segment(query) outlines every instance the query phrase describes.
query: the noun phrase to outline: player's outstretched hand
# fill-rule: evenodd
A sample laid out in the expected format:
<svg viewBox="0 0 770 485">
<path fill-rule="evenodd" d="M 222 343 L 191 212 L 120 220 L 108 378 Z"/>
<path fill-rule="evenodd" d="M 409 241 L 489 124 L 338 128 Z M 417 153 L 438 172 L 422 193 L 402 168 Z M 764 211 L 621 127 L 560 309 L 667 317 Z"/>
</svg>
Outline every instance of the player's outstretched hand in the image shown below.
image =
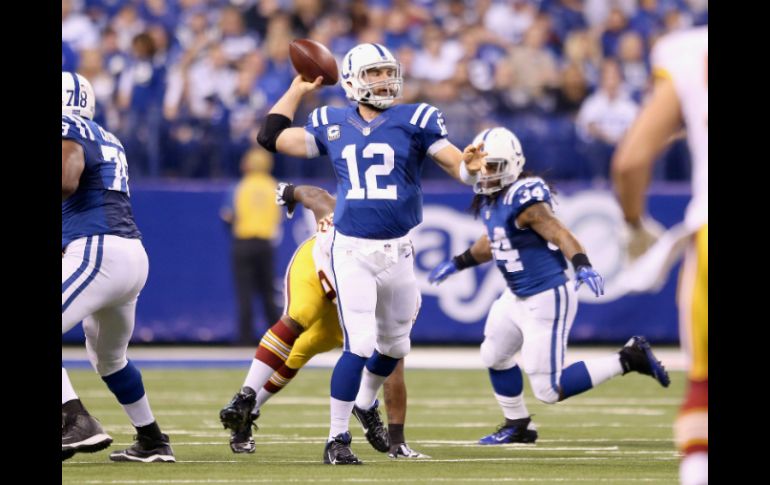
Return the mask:
<svg viewBox="0 0 770 485">
<path fill-rule="evenodd" d="M 437 285 L 443 281 L 448 277 L 453 274 L 457 272 L 458 270 L 453 260 L 449 260 L 442 263 L 433 269 L 428 277 L 428 281 L 433 284 Z"/>
<path fill-rule="evenodd" d="M 322 76 L 318 76 L 313 82 L 308 82 L 304 80 L 301 75 L 296 75 L 289 89 L 292 90 L 298 91 L 300 95 L 303 95 L 313 91 L 321 87 L 321 85 L 323 78 Z"/>
<path fill-rule="evenodd" d="M 584 282 L 590 290 L 598 297 L 604 294 L 604 282 L 602 276 L 594 269 L 590 266 L 579 266 L 576 271 L 576 281 L 575 290 L 577 291 Z"/>
<path fill-rule="evenodd" d="M 471 145 L 466 146 L 463 152 L 463 161 L 466 165 L 467 170 L 469 174 L 473 175 L 479 172 L 482 168 L 484 164 L 484 160 L 487 155 L 487 152 L 483 151 L 484 143 L 482 142 L 477 145 Z"/>
<path fill-rule="evenodd" d="M 293 196 L 294 185 L 289 183 L 280 182 L 275 189 L 276 197 L 276 205 L 287 207 L 287 216 L 290 220 L 293 217 L 295 208 L 297 203 Z"/>
<path fill-rule="evenodd" d="M 625 237 L 627 254 L 630 261 L 634 261 L 645 253 L 658 240 L 665 230 L 663 226 L 654 219 L 647 217 L 643 217 L 638 225 L 627 224 Z"/>
</svg>

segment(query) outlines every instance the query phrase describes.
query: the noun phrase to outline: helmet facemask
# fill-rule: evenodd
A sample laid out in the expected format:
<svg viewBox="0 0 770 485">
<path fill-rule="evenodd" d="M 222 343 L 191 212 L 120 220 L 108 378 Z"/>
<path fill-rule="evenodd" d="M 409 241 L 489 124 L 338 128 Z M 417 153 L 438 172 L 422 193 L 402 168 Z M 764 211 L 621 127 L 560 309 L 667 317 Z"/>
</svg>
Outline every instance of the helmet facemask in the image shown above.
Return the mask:
<svg viewBox="0 0 770 485">
<path fill-rule="evenodd" d="M 403 79 L 401 75 L 401 67 L 398 62 L 386 61 L 366 65 L 361 67 L 356 78 L 357 83 L 352 83 L 355 93 L 358 102 L 371 105 L 376 108 L 383 109 L 389 108 L 397 98 L 401 97 L 403 85 Z M 371 81 L 369 79 L 369 72 L 374 69 L 379 69 L 392 70 L 392 74 L 386 79 Z M 387 91 L 383 94 L 377 94 L 377 92 L 383 90 Z"/>
<path fill-rule="evenodd" d="M 485 167 L 483 173 L 479 172 L 479 177 L 477 181 L 474 185 L 474 192 L 478 194 L 489 195 L 497 192 L 515 181 L 519 174 L 514 170 L 515 164 L 507 159 L 503 158 L 493 158 L 487 157 Z"/>
</svg>

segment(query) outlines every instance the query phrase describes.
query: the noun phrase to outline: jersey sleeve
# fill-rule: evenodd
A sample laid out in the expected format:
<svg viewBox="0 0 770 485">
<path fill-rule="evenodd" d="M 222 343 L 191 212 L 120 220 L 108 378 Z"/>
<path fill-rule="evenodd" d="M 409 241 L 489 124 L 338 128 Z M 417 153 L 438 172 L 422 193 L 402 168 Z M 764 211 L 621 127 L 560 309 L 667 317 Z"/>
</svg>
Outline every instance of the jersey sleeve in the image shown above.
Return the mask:
<svg viewBox="0 0 770 485">
<path fill-rule="evenodd" d="M 425 154 L 432 156 L 436 153 L 450 144 L 447 130 L 445 126 L 442 112 L 435 107 L 426 103 L 420 103 L 409 120 L 410 124 L 418 127 L 423 149 Z"/>
<path fill-rule="evenodd" d="M 532 178 L 520 184 L 516 183 L 505 196 L 503 204 L 511 207 L 511 217 L 515 218 L 529 207 L 540 202 L 544 202 L 552 207 L 552 194 L 547 184 L 541 178 Z"/>
<path fill-rule="evenodd" d="M 323 135 L 324 125 L 328 124 L 327 111 L 329 107 L 326 106 L 314 109 L 308 116 L 308 120 L 305 126 L 305 141 L 308 158 L 313 158 L 327 154 L 327 149 L 323 141 Z"/>
</svg>

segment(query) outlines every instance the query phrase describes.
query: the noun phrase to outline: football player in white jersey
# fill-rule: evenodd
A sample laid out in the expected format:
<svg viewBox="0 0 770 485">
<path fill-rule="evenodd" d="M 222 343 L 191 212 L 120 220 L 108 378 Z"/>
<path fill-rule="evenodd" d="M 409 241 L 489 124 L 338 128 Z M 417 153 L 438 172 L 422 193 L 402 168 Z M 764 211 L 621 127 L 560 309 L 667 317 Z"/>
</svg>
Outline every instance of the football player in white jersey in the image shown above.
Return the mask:
<svg viewBox="0 0 770 485">
<path fill-rule="evenodd" d="M 688 390 L 674 427 L 676 445 L 684 457 L 680 466 L 680 478 L 683 485 L 700 485 L 708 483 L 708 26 L 667 34 L 657 41 L 651 55 L 655 83 L 653 92 L 619 147 L 613 161 L 613 182 L 626 220 L 631 229 L 632 238 L 630 246 L 640 248 L 636 255 L 653 244 L 655 239 L 645 228 L 645 192 L 650 180 L 653 164 L 675 134 L 685 127 L 692 160 L 692 198 L 687 208 L 684 224 L 689 239 L 679 284 L 678 298 L 681 345 L 689 355 Z"/>
<path fill-rule="evenodd" d="M 273 396 L 287 386 L 300 370 L 313 356 L 342 346 L 343 338 L 336 307 L 336 288 L 333 281 L 326 275 L 331 274 L 331 250 L 335 199 L 325 190 L 312 186 L 280 183 L 276 190 L 276 203 L 287 207 L 289 216 L 293 215 L 296 204 L 300 203 L 313 212 L 316 220 L 317 230 L 313 236 L 298 246 L 286 270 L 285 281 L 286 304 L 281 319 L 267 331 L 261 340 L 241 389 L 220 412 L 220 422 L 231 431 L 230 446 L 234 453 L 253 453 L 256 449 L 252 429 L 263 405 Z M 371 426 L 364 426 L 367 439 L 376 450 L 389 453 L 390 458 L 424 458 L 428 456 L 411 449 L 405 442 L 404 429 L 406 410 L 406 390 L 403 375 L 403 359 L 385 382 L 384 389 L 389 429 L 385 428 L 377 414 L 372 415 L 377 418 Z"/>
<path fill-rule="evenodd" d="M 130 448 L 109 454 L 112 461 L 175 462 L 168 435 L 162 433 L 152 413 L 144 388 L 140 371 L 125 355 L 133 331 L 137 298 L 147 279 L 148 259 L 131 210 L 125 152 L 119 140 L 92 120 L 95 112 L 95 96 L 89 81 L 77 73 L 62 72 L 62 330 L 63 335 L 82 320 L 86 339 L 86 347 L 91 364 L 120 403 L 137 432 L 137 440 Z M 62 461 L 79 452 L 96 452 L 109 446 L 112 439 L 86 410 L 73 388 L 66 371 L 62 367 Z"/>
<path fill-rule="evenodd" d="M 338 311 L 344 337 L 344 349 L 331 378 L 331 427 L 322 458 L 326 464 L 361 464 L 350 448 L 349 418 L 352 410 L 361 421 L 376 422 L 377 392 L 402 357 L 409 352 L 413 312 L 418 294 L 413 265 L 413 250 L 407 232 L 422 221 L 422 195 L 420 178 L 425 158 L 429 156 L 454 178 L 472 184 L 482 164 L 483 154 L 478 146 L 469 146 L 462 152 L 449 141 L 441 112 L 426 104 L 394 104 L 404 88 L 400 65 L 386 47 L 368 42 L 354 47 L 342 59 L 341 83 L 352 104 L 346 108 L 322 106 L 311 113 L 304 128 L 291 127 L 293 117 L 303 95 L 319 88 L 322 77 L 309 84 L 298 75 L 288 90 L 270 111 L 257 138 L 266 149 L 301 158 L 313 158 L 328 153 L 338 180 L 332 251 L 332 277 L 336 282 Z"/>
<path fill-rule="evenodd" d="M 551 189 L 543 179 L 522 172 L 525 158 L 520 142 L 513 133 L 500 126 L 481 132 L 473 143 L 483 142 L 487 154 L 484 173 L 475 185 L 474 211 L 484 222 L 487 232 L 466 252 L 434 268 L 429 277 L 430 283 L 438 283 L 456 272 L 494 259 L 507 284 L 507 288 L 491 307 L 485 325 L 481 357 L 488 370 L 491 383 L 505 420 L 497 431 L 478 440 L 483 445 L 536 442 L 538 435 L 524 402 L 522 372 L 514 356 L 519 350 L 521 366 L 528 376 L 534 395 L 542 402 L 552 404 L 588 390 L 616 376 L 633 371 L 652 376 L 666 388 L 669 384 L 669 377 L 662 365 L 655 359 L 649 344 L 643 337 L 632 337 L 619 353 L 577 362 L 564 368 L 564 362 L 568 337 L 578 307 L 577 290 L 584 282 L 597 297 L 603 293 L 603 278 L 593 269 L 581 244 L 553 213 Z M 575 285 L 570 281 L 565 272 L 567 258 L 575 268 Z"/>
</svg>

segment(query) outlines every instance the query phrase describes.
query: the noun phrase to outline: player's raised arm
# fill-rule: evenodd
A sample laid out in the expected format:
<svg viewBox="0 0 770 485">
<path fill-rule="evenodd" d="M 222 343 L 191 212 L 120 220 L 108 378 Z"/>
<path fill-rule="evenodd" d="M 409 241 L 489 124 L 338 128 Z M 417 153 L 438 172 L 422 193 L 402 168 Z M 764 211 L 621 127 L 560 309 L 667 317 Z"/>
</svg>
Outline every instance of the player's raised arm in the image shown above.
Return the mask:
<svg viewBox="0 0 770 485">
<path fill-rule="evenodd" d="M 301 100 L 304 95 L 319 88 L 323 78 L 319 75 L 313 83 L 304 81 L 301 76 L 297 75 L 289 88 L 273 107 L 268 114 L 263 123 L 257 138 L 258 142 L 266 149 L 274 153 L 277 152 L 291 156 L 305 158 L 311 158 L 318 155 L 317 150 L 308 150 L 308 134 L 304 128 L 296 127 L 291 127 L 294 116 Z"/>
<path fill-rule="evenodd" d="M 669 78 L 663 78 L 656 81 L 652 97 L 644 107 L 635 121 L 622 140 L 613 158 L 611 171 L 616 193 L 626 221 L 632 225 L 639 225 L 645 210 L 644 204 L 645 192 L 649 184 L 653 165 L 658 156 L 681 127 L 680 106 L 673 83 Z"/>
<path fill-rule="evenodd" d="M 62 202 L 73 194 L 78 189 L 79 181 L 85 167 L 85 157 L 83 149 L 78 143 L 70 140 L 62 139 Z"/>
<path fill-rule="evenodd" d="M 285 205 L 289 212 L 293 212 L 296 203 L 300 203 L 313 212 L 317 222 L 324 217 L 332 213 L 336 203 L 336 199 L 325 190 L 319 187 L 308 185 L 304 185 L 296 186 L 292 184 L 281 182 L 276 189 L 276 202 L 280 205 Z"/>
<path fill-rule="evenodd" d="M 483 143 L 475 145 L 469 145 L 462 151 L 450 143 L 433 154 L 432 156 L 439 166 L 451 176 L 462 183 L 469 185 L 473 185 L 477 180 L 477 175 L 483 166 L 484 158 L 487 154 L 483 150 Z"/>
<path fill-rule="evenodd" d="M 438 284 L 451 275 L 466 268 L 476 266 L 492 260 L 493 256 L 488 236 L 484 234 L 467 250 L 461 254 L 449 260 L 442 263 L 433 269 L 428 278 L 430 283 Z"/>
</svg>

